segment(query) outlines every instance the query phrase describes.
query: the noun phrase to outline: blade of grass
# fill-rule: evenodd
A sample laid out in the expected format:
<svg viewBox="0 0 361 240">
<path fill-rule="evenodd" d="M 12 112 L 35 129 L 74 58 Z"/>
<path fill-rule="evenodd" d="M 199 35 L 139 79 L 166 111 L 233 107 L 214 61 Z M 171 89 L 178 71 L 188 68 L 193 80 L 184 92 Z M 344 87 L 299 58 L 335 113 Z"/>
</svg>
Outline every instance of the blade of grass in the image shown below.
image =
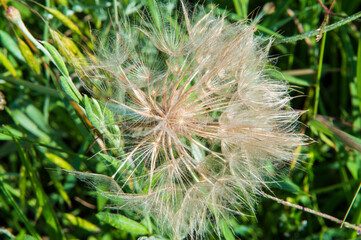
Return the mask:
<svg viewBox="0 0 361 240">
<path fill-rule="evenodd" d="M 0 128 L 0 134 L 14 138 L 18 141 L 21 141 L 27 143 L 27 144 L 36 146 L 40 147 L 44 147 L 48 149 L 54 150 L 54 151 L 66 153 L 72 156 L 83 159 L 88 159 L 88 157 L 84 155 L 75 153 L 62 148 L 55 147 L 48 144 L 46 144 L 34 141 L 34 139 L 26 137 L 22 137 L 16 136 L 14 134 L 14 130 L 7 126 L 7 129 L 3 128 L 5 127 Z M 11 131 L 11 134 L 9 134 L 9 131 Z"/>
<path fill-rule="evenodd" d="M 3 178 L 1 176 L 0 178 L 0 188 L 2 192 L 5 196 L 5 198 L 9 203 L 15 210 L 16 213 L 19 218 L 24 224 L 26 228 L 32 236 L 36 239 L 41 240 L 41 239 L 40 235 L 36 232 L 35 228 L 31 225 L 29 221 L 24 214 L 17 203 L 15 201 L 12 196 L 7 190 L 3 182 Z"/>
<path fill-rule="evenodd" d="M 148 0 L 148 4 L 152 18 L 154 22 L 154 23 L 158 29 L 161 29 L 161 15 L 159 11 L 159 6 L 155 0 Z"/>
<path fill-rule="evenodd" d="M 8 71 L 12 76 L 17 77 L 18 75 L 15 67 L 5 55 L 0 51 L 0 61 L 1 65 L 3 65 Z"/>
<path fill-rule="evenodd" d="M 68 221 L 71 225 L 84 229 L 91 232 L 99 232 L 100 230 L 100 228 L 96 225 L 82 218 L 69 213 L 65 213 L 64 215 L 63 213 L 63 218 Z"/>
<path fill-rule="evenodd" d="M 245 19 L 247 18 L 248 10 L 248 5 L 249 1 L 247 0 L 233 0 L 234 5 L 236 12 L 241 18 L 241 19 Z"/>
<path fill-rule="evenodd" d="M 14 40 L 7 32 L 0 30 L 0 41 L 1 45 L 5 47 L 9 52 L 19 60 L 23 62 L 25 62 L 25 60 L 19 48 Z"/>
<path fill-rule="evenodd" d="M 49 201 L 37 176 L 37 174 L 28 156 L 20 144 L 16 137 L 12 137 L 15 144 L 20 158 L 23 165 L 25 166 L 27 174 L 30 180 L 36 195 L 39 204 L 43 209 L 44 218 L 49 227 L 47 228 L 49 235 L 51 239 L 65 239 L 61 228 L 54 211 Z M 12 135 L 10 131 L 7 132 Z M 7 130 L 6 126 L 3 127 Z"/>
</svg>

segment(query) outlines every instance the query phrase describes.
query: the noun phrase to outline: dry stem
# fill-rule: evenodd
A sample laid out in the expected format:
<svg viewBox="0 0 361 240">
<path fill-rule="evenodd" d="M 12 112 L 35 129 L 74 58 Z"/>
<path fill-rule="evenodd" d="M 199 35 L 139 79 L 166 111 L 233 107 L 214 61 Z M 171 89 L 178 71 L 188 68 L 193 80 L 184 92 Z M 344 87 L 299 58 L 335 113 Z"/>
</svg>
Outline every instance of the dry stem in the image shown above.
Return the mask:
<svg viewBox="0 0 361 240">
<path fill-rule="evenodd" d="M 288 202 L 286 201 L 270 195 L 264 192 L 262 192 L 263 196 L 264 196 L 277 202 L 286 206 L 292 207 L 312 214 L 329 220 L 339 224 L 342 224 L 347 227 L 355 230 L 359 233 L 357 234 L 361 233 L 361 227 L 354 224 L 352 224 L 348 222 L 344 222 L 341 220 L 330 215 L 316 211 L 306 207 Z"/>
</svg>

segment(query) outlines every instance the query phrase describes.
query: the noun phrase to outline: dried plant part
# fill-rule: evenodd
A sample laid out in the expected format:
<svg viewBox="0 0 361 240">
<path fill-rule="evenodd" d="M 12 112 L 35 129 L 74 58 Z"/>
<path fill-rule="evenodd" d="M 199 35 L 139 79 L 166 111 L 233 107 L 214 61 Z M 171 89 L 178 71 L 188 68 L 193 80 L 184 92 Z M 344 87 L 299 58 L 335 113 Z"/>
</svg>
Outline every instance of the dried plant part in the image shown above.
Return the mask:
<svg viewBox="0 0 361 240">
<path fill-rule="evenodd" d="M 6 103 L 5 96 L 0 90 L 0 111 L 5 109 Z"/>
<path fill-rule="evenodd" d="M 119 190 L 100 191 L 123 208 L 147 215 L 153 216 L 162 232 L 174 239 L 202 237 L 211 221 L 217 227 L 220 220 L 231 214 L 252 214 L 262 187 L 277 176 L 277 166 L 287 165 L 294 156 L 294 149 L 305 142 L 305 137 L 296 130 L 299 114 L 289 106 L 289 87 L 283 81 L 270 78 L 267 73 L 268 53 L 272 40 L 266 41 L 255 35 L 254 23 L 243 21 L 231 24 L 227 22 L 224 16 L 214 16 L 212 12 L 195 14 L 190 18 L 184 7 L 181 21 L 171 21 L 171 16 L 162 15 L 160 23 L 156 24 L 150 19 L 143 17 L 144 22 L 141 26 L 131 27 L 127 23 L 111 42 L 111 49 L 99 45 L 96 57 L 90 57 L 86 65 L 74 64 L 86 88 L 101 105 L 117 117 L 103 124 L 120 126 L 122 133 L 105 136 L 111 138 L 119 138 L 124 144 L 118 157 L 119 163 L 113 177 L 119 183 Z"/>
</svg>

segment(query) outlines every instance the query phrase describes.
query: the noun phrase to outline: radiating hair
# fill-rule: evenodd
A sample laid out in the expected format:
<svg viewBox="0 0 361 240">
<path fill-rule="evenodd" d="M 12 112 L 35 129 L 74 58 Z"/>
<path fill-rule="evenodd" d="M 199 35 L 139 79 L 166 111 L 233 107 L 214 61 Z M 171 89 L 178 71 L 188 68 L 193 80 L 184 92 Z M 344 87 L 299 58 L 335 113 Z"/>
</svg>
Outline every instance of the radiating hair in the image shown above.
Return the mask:
<svg viewBox="0 0 361 240">
<path fill-rule="evenodd" d="M 174 238 L 201 238 L 212 223 L 219 230 L 219 222 L 230 214 L 252 214 L 260 190 L 277 175 L 277 168 L 290 162 L 294 155 L 294 149 L 304 143 L 304 137 L 296 131 L 299 114 L 290 107 L 289 86 L 281 79 L 272 79 L 268 73 L 268 52 L 272 41 L 255 35 L 255 24 L 250 21 L 228 22 L 224 16 L 215 16 L 212 12 L 206 13 L 201 10 L 196 14 L 189 15 L 182 2 L 183 12 L 181 19 L 174 20 L 166 14 L 160 14 L 158 21 L 142 16 L 143 23 L 139 26 L 124 25 L 112 42 L 110 51 L 100 45 L 97 58 L 89 58 L 88 63 L 77 68 L 78 74 L 93 97 L 117 117 L 104 123 L 118 125 L 122 133 L 110 136 L 123 143 L 120 152 L 118 169 L 114 175 L 120 187 L 101 192 L 124 208 L 143 214 L 150 214 L 163 233 Z"/>
</svg>

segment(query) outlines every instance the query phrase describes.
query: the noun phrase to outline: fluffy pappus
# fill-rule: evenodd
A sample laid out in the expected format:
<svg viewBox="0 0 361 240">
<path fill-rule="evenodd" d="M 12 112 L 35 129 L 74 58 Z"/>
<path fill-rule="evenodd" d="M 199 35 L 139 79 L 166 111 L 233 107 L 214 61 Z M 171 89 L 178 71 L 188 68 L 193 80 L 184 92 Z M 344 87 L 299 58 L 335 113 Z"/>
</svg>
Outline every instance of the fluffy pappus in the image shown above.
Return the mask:
<svg viewBox="0 0 361 240">
<path fill-rule="evenodd" d="M 93 97 L 114 115 L 114 119 L 105 121 L 105 127 L 116 124 L 122 132 L 103 137 L 119 138 L 123 145 L 118 157 L 119 165 L 112 178 L 118 181 L 120 187 L 102 194 L 112 199 L 121 207 L 152 217 L 163 233 L 173 239 L 200 238 L 206 233 L 210 222 L 219 233 L 219 222 L 230 214 L 252 214 L 254 205 L 263 187 L 267 187 L 267 182 L 277 176 L 275 166 L 287 164 L 293 159 L 295 148 L 304 144 L 306 138 L 296 130 L 299 114 L 290 107 L 289 87 L 284 81 L 271 78 L 268 73 L 268 52 L 272 41 L 255 35 L 255 24 L 246 20 L 230 24 L 224 17 L 201 11 L 191 17 L 183 5 L 183 16 L 177 21 L 170 21 L 171 17 L 163 13 L 157 21 L 144 17 L 141 26 L 123 25 L 116 37 L 111 42 L 111 50 L 99 45 L 96 57 L 90 58 L 86 65 L 76 65 L 78 74 Z M 119 190 L 129 185 L 128 190 Z"/>
</svg>

